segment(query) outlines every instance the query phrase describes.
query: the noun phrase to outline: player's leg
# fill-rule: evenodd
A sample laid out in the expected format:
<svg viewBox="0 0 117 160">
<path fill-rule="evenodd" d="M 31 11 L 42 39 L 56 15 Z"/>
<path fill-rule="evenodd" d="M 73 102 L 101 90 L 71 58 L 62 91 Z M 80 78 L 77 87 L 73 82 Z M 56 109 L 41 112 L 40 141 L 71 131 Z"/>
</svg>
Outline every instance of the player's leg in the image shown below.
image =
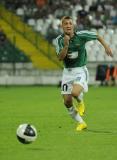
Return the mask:
<svg viewBox="0 0 117 160">
<path fill-rule="evenodd" d="M 66 107 L 70 116 L 75 120 L 81 124 L 84 123 L 83 119 L 82 118 L 79 114 L 76 109 L 73 105 L 72 95 L 70 94 L 64 94 L 63 97 L 64 100 L 64 104 Z"/>
<path fill-rule="evenodd" d="M 83 99 L 83 93 L 88 91 L 88 83 L 89 75 L 88 71 L 86 67 L 85 67 L 81 69 L 83 70 L 79 72 L 79 70 L 76 71 L 75 75 L 76 75 L 74 79 L 73 90 L 72 88 L 72 93 L 74 97 L 77 101 L 78 102 L 78 106 L 77 107 L 79 112 L 82 117 L 85 111 L 85 107 Z"/>
<path fill-rule="evenodd" d="M 82 92 L 83 91 L 83 87 L 81 85 L 78 84 L 73 84 L 72 92 L 71 93 L 73 97 L 75 97 L 77 100 L 79 96 Z M 84 121 L 80 122 L 78 124 L 76 128 L 77 131 L 80 131 L 88 127 L 87 126 L 86 123 Z M 80 112 L 81 112 L 81 115 L 85 111 L 83 110 L 84 108 L 81 108 L 82 110 L 79 110 L 79 108 L 78 108 L 78 112 L 80 114 Z M 80 106 L 83 107 L 83 106 Z M 79 111 L 80 111 L 80 112 Z M 82 112 L 81 111 L 82 111 Z"/>
<path fill-rule="evenodd" d="M 78 103 L 77 108 L 80 115 L 83 116 L 85 111 L 85 107 L 83 99 L 83 90 L 84 90 L 82 86 L 78 84 L 73 84 L 72 94 L 75 99 L 76 99 Z"/>
<path fill-rule="evenodd" d="M 78 112 L 73 105 L 72 96 L 73 95 L 63 95 L 64 103 L 69 113 L 69 116 L 70 114 L 72 118 L 78 122 L 78 124 L 76 128 L 77 131 L 80 131 L 87 128 L 87 126 L 83 119 L 82 118 L 79 114 Z"/>
</svg>

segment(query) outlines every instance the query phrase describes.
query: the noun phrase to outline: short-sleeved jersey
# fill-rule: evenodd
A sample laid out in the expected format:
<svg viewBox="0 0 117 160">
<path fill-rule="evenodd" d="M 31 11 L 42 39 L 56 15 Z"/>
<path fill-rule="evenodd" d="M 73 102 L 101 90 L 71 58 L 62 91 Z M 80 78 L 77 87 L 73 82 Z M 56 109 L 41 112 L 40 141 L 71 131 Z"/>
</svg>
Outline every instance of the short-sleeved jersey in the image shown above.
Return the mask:
<svg viewBox="0 0 117 160">
<path fill-rule="evenodd" d="M 86 65 L 87 61 L 87 54 L 85 46 L 85 43 L 92 40 L 96 40 L 97 38 L 97 33 L 89 31 L 81 31 L 79 32 L 75 32 L 74 36 L 70 39 L 69 44 L 67 56 L 64 58 L 63 63 L 64 61 L 64 66 L 65 68 L 69 68 L 80 67 Z M 64 46 L 64 34 L 57 36 L 55 43 L 56 48 L 56 52 L 58 56 L 59 55 Z"/>
</svg>

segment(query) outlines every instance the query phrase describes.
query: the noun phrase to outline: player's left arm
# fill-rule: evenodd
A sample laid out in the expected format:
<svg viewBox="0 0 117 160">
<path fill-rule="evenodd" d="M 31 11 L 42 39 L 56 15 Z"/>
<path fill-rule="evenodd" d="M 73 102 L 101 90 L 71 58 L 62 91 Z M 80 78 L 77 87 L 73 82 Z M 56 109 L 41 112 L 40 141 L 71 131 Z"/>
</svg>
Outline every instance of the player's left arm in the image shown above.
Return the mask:
<svg viewBox="0 0 117 160">
<path fill-rule="evenodd" d="M 102 44 L 105 49 L 106 54 L 109 56 L 113 57 L 112 50 L 111 49 L 105 41 L 100 35 L 97 35 L 97 40 Z"/>
</svg>

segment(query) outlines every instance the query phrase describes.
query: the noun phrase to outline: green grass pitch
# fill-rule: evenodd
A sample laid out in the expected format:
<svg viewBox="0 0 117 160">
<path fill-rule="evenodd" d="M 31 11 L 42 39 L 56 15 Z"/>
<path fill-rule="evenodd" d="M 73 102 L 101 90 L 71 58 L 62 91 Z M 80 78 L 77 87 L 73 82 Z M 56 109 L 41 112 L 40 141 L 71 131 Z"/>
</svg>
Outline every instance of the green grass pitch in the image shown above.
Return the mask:
<svg viewBox="0 0 117 160">
<path fill-rule="evenodd" d="M 62 99 L 60 93 L 60 88 L 54 87 L 1 87 L 0 90 L 0 160 L 113 160 L 117 159 L 117 87 L 90 87 L 88 92 L 85 96 L 86 110 L 86 114 L 84 118 L 88 125 L 88 130 L 78 133 L 75 130 L 76 124 L 69 116 L 63 104 Z M 36 141 L 28 145 L 24 145 L 18 142 L 16 135 L 16 130 L 19 124 L 23 123 L 29 123 L 34 125 L 37 129 L 38 133 L 38 137 Z"/>
</svg>

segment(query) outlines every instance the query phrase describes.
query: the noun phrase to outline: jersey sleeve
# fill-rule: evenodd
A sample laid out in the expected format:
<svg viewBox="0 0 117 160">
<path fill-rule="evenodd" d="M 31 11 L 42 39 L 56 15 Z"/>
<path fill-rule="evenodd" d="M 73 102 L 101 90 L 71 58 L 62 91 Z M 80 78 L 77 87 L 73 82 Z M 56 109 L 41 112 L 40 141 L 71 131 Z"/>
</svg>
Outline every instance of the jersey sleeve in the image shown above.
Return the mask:
<svg viewBox="0 0 117 160">
<path fill-rule="evenodd" d="M 61 36 L 58 36 L 55 40 L 55 44 L 54 42 L 55 46 L 55 47 L 57 55 L 59 55 L 61 50 L 62 50 L 63 47 L 61 41 Z"/>
<path fill-rule="evenodd" d="M 87 41 L 96 40 L 97 38 L 97 33 L 92 31 L 79 31 L 81 32 L 77 32 L 78 36 L 83 40 L 87 42 Z"/>
</svg>

